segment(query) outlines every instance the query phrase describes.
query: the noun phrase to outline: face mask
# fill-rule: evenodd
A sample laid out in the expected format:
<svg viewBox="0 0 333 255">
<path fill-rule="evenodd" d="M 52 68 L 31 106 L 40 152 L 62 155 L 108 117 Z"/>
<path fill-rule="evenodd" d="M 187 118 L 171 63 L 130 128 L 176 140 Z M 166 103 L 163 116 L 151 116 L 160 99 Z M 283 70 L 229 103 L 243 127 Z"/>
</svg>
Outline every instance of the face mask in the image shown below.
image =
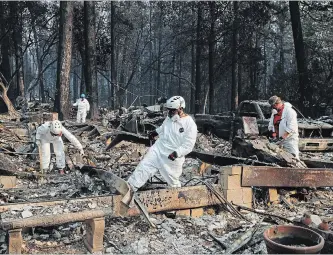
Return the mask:
<svg viewBox="0 0 333 255">
<path fill-rule="evenodd" d="M 175 115 L 171 117 L 171 120 L 174 122 L 179 120 L 180 118 L 179 114 L 175 114 Z"/>
<path fill-rule="evenodd" d="M 178 111 L 174 109 L 170 109 L 169 111 L 168 109 L 168 114 L 169 118 L 171 118 L 175 115 L 178 115 L 176 111 Z"/>
</svg>

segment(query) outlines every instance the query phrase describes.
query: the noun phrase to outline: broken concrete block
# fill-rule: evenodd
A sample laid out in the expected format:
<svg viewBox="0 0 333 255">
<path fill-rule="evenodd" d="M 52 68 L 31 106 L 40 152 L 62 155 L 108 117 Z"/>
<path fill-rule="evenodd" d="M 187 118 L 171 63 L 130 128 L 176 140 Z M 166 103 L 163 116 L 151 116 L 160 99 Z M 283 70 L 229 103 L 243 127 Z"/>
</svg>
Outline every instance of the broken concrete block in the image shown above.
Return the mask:
<svg viewBox="0 0 333 255">
<path fill-rule="evenodd" d="M 279 196 L 277 190 L 278 189 L 270 188 L 269 189 L 269 201 L 272 202 L 277 201 L 279 200 Z"/>
<path fill-rule="evenodd" d="M 203 208 L 194 208 L 196 209 L 191 209 L 191 217 L 197 218 L 203 216 L 204 212 Z"/>
<path fill-rule="evenodd" d="M 86 237 L 84 241 L 84 243 L 86 247 L 91 253 L 103 251 L 103 241 L 105 225 L 105 221 L 104 217 L 101 218 L 96 218 L 84 221 L 86 222 Z"/>
<path fill-rule="evenodd" d="M 0 188 L 6 188 L 4 189 L 13 188 L 16 186 L 16 176 L 0 176 Z"/>
<path fill-rule="evenodd" d="M 242 190 L 240 189 L 223 189 L 223 194 L 227 201 L 232 202 L 236 204 L 243 204 L 242 194 Z"/>
<path fill-rule="evenodd" d="M 242 166 L 224 166 L 226 167 L 221 167 L 220 171 L 222 175 L 241 175 L 242 171 Z"/>
<path fill-rule="evenodd" d="M 242 188 L 242 199 L 243 203 L 252 203 L 253 194 L 252 192 L 252 188 Z"/>
<path fill-rule="evenodd" d="M 224 189 L 240 189 L 241 187 L 241 175 L 222 175 L 220 176 L 220 180 L 221 188 Z"/>
<path fill-rule="evenodd" d="M 22 229 L 14 229 L 8 231 L 9 237 L 9 242 L 8 253 L 11 254 L 21 254 L 22 244 L 23 243 L 22 236 Z"/>
</svg>

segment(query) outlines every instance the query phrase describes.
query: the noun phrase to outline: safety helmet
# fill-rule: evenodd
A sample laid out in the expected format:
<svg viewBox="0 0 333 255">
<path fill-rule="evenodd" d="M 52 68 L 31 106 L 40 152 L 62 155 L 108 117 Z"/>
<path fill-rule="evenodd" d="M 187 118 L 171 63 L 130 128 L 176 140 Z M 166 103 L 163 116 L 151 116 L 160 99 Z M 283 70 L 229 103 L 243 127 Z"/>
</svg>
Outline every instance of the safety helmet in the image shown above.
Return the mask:
<svg viewBox="0 0 333 255">
<path fill-rule="evenodd" d="M 165 105 L 166 108 L 170 109 L 174 109 L 185 108 L 185 101 L 183 97 L 179 96 L 174 96 L 167 100 L 167 101 Z"/>
<path fill-rule="evenodd" d="M 81 98 L 85 98 L 85 94 L 81 94 L 80 98 L 81 96 Z"/>
<path fill-rule="evenodd" d="M 62 125 L 60 121 L 59 120 L 55 120 L 51 122 L 51 124 L 50 129 L 51 133 L 58 135 L 62 133 Z"/>
</svg>

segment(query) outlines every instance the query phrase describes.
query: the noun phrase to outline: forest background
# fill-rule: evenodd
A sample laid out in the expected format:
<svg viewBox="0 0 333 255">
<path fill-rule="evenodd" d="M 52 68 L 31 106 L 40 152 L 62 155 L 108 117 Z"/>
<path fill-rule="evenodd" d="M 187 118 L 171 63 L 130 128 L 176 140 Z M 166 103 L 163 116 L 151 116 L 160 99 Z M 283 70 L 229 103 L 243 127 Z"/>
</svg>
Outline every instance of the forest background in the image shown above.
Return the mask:
<svg viewBox="0 0 333 255">
<path fill-rule="evenodd" d="M 187 111 L 191 113 L 219 113 L 236 109 L 241 100 L 267 100 L 272 94 L 277 94 L 296 105 L 307 116 L 315 116 L 323 113 L 333 105 L 333 2 L 294 1 L 290 2 L 278 1 L 196 1 L 190 2 L 178 1 L 106 1 L 102 2 L 44 1 L 0 1 L 0 95 L 4 100 L 0 102 L 2 112 L 7 111 L 9 98 L 12 102 L 20 95 L 28 99 L 54 103 L 54 110 L 60 113 L 61 119 L 69 117 L 71 104 L 84 92 L 92 105 L 92 119 L 98 116 L 98 107 L 108 107 L 112 109 L 134 105 L 154 104 L 159 97 L 183 96 L 187 103 Z"/>
</svg>

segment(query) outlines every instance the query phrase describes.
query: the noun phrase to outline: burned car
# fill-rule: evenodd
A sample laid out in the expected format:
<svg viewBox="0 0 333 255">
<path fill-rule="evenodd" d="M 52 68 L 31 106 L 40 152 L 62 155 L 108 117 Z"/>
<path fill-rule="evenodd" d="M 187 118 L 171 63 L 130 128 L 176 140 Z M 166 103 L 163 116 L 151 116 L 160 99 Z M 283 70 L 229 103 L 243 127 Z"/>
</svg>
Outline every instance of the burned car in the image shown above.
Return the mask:
<svg viewBox="0 0 333 255">
<path fill-rule="evenodd" d="M 255 101 L 247 100 L 241 102 L 238 108 L 235 112 L 215 115 L 201 114 L 194 115 L 199 131 L 208 134 L 214 134 L 219 137 L 227 140 L 232 138 L 237 134 L 237 130 L 242 129 L 242 117 L 256 117 L 260 136 L 261 135 L 268 136 L 268 126 L 271 115 L 271 108 L 267 101 Z M 333 150 L 333 125 L 331 125 L 322 121 L 304 118 L 304 116 L 295 108 L 298 115 L 298 121 L 299 135 L 300 139 L 299 144 L 299 149 L 302 151 L 326 151 Z"/>
</svg>

